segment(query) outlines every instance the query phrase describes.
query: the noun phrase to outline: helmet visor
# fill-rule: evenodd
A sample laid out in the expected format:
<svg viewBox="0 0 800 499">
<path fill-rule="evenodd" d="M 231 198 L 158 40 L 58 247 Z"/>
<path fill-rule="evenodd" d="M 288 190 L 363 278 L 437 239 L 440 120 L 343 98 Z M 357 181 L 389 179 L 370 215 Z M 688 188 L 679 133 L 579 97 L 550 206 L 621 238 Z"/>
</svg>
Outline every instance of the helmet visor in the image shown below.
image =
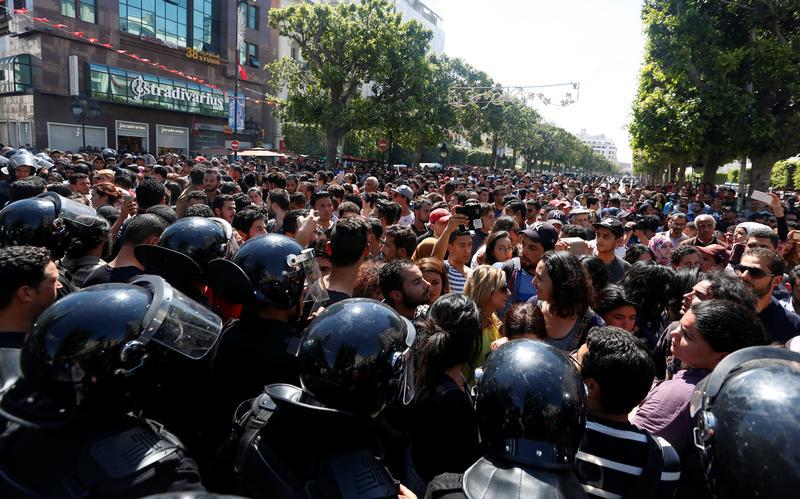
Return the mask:
<svg viewBox="0 0 800 499">
<path fill-rule="evenodd" d="M 150 311 L 143 321 L 144 327 L 143 337 L 192 359 L 199 359 L 205 356 L 214 346 L 222 331 L 222 321 L 218 316 L 205 307 L 171 286 L 164 280 L 155 276 L 144 276 L 133 283 L 148 286 L 153 292 L 153 301 Z"/>
</svg>

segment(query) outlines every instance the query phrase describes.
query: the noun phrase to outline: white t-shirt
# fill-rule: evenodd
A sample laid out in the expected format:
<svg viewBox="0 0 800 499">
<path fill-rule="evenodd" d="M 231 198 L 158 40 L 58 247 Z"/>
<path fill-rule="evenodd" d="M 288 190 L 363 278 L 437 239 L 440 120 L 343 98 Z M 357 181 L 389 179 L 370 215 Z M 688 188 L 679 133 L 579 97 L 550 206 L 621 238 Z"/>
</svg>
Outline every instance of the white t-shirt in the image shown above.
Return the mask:
<svg viewBox="0 0 800 499">
<path fill-rule="evenodd" d="M 409 225 L 409 226 L 413 224 L 415 219 L 413 211 L 406 216 L 401 216 L 397 223 L 400 225 Z"/>
</svg>

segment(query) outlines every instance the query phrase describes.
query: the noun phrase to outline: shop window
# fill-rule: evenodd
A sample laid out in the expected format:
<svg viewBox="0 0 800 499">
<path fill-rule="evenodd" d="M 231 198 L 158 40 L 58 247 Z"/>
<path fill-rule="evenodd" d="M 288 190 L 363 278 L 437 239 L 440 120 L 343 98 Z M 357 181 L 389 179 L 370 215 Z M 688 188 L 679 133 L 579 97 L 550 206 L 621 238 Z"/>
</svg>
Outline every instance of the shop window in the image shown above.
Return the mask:
<svg viewBox="0 0 800 499">
<path fill-rule="evenodd" d="M 12 56 L 0 59 L 0 94 L 15 93 L 24 92 L 32 87 L 32 59 L 30 55 L 26 54 Z"/>
<path fill-rule="evenodd" d="M 244 65 L 255 68 L 260 68 L 260 65 L 258 55 L 258 46 L 247 42 L 245 42 L 243 47 L 240 48 L 239 55 L 239 63 L 244 66 Z"/>
<path fill-rule="evenodd" d="M 164 42 L 169 45 L 183 47 L 187 46 L 188 31 L 187 26 L 187 5 L 186 0 L 119 0 L 119 7 L 120 29 L 134 35 L 155 38 Z"/>
</svg>

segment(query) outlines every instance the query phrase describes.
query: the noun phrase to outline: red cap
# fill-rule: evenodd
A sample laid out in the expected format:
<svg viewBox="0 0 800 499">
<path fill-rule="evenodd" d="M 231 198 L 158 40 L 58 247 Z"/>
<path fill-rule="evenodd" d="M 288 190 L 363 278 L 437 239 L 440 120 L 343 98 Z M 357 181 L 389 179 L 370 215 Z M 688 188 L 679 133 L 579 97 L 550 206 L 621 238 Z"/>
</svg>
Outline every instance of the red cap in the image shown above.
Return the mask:
<svg viewBox="0 0 800 499">
<path fill-rule="evenodd" d="M 446 209 L 442 208 L 437 209 L 432 211 L 429 216 L 429 221 L 432 225 L 438 222 L 448 222 L 451 216 L 450 212 Z"/>
</svg>

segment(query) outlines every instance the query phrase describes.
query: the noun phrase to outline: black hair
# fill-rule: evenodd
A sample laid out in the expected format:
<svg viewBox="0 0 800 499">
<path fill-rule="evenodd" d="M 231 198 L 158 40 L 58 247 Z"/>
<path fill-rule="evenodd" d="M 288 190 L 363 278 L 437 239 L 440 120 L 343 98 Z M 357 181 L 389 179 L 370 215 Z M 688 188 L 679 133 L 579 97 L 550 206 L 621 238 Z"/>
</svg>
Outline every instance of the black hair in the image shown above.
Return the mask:
<svg viewBox="0 0 800 499">
<path fill-rule="evenodd" d="M 69 243 L 65 251 L 66 255 L 72 258 L 79 258 L 84 256 L 92 249 L 103 243 L 109 243 L 110 224 L 102 216 L 77 216 L 74 221 L 69 219 L 64 219 L 68 227 L 69 239 Z"/>
<path fill-rule="evenodd" d="M 346 213 L 353 213 L 360 216 L 361 209 L 357 203 L 349 201 L 344 201 L 339 204 L 338 209 L 338 213 L 340 218 Z"/>
<path fill-rule="evenodd" d="M 151 207 L 161 203 L 164 199 L 166 194 L 166 189 L 163 184 L 156 180 L 151 178 L 144 178 L 137 186 L 135 190 L 137 203 L 140 210 L 145 211 Z"/>
<path fill-rule="evenodd" d="M 590 283 L 588 273 L 577 257 L 568 251 L 546 251 L 542 258 L 542 261 L 552 282 L 552 297 L 550 303 L 550 307 L 554 314 L 560 317 L 568 317 L 583 314 L 590 305 L 593 298 L 593 292 Z"/>
<path fill-rule="evenodd" d="M 315 191 L 312 195 L 310 199 L 310 203 L 313 208 L 314 206 L 315 208 L 317 200 L 326 198 L 328 199 L 332 199 L 331 193 L 326 191 Z"/>
<path fill-rule="evenodd" d="M 368 222 L 370 225 L 370 229 L 372 233 L 376 239 L 380 240 L 383 236 L 384 231 L 379 219 L 372 217 L 368 218 Z"/>
<path fill-rule="evenodd" d="M 592 378 L 600 387 L 599 402 L 604 412 L 616 415 L 627 414 L 642 401 L 649 391 L 655 376 L 655 366 L 648 352 L 634 336 L 620 328 L 606 326 L 592 328 L 586 337 L 587 352 L 581 361 L 581 374 L 584 379 Z"/>
<path fill-rule="evenodd" d="M 239 230 L 247 234 L 250 230 L 253 224 L 258 220 L 266 220 L 267 217 L 263 211 L 255 209 L 246 209 L 237 212 L 234 216 L 231 224 L 235 230 Z"/>
<path fill-rule="evenodd" d="M 661 314 L 665 311 L 668 301 L 669 294 L 665 292 L 673 281 L 674 270 L 652 261 L 638 261 L 626 272 L 621 284 L 625 292 L 626 297 L 638 305 L 637 322 L 651 329 L 657 328 L 661 318 Z"/>
<path fill-rule="evenodd" d="M 584 240 L 590 240 L 589 231 L 585 228 L 581 226 L 569 224 L 567 225 L 563 225 L 561 229 L 560 235 L 562 238 L 567 237 L 576 237 L 580 238 Z"/>
<path fill-rule="evenodd" d="M 467 236 L 471 238 L 471 234 L 469 230 L 459 228 L 455 230 L 449 235 L 448 244 L 453 244 L 458 237 Z"/>
<path fill-rule="evenodd" d="M 235 182 L 229 182 L 223 182 L 219 188 L 221 194 L 227 194 L 232 195 L 240 191 L 239 185 Z"/>
<path fill-rule="evenodd" d="M 9 187 L 9 199 L 11 202 L 23 199 L 32 198 L 45 191 L 47 187 L 45 180 L 37 176 L 31 176 L 12 182 Z M 71 190 L 66 186 L 63 187 L 67 187 L 67 191 L 71 194 Z"/>
<path fill-rule="evenodd" d="M 704 278 L 710 282 L 708 293 L 712 298 L 737 302 L 750 309 L 755 310 L 756 304 L 756 297 L 743 281 L 739 277 L 725 273 L 724 271 L 718 271 L 709 274 Z"/>
<path fill-rule="evenodd" d="M 652 260 L 656 259 L 654 252 L 646 245 L 638 243 L 632 245 L 627 248 L 625 253 L 624 260 L 632 265 L 638 261 L 642 254 L 649 253 Z"/>
<path fill-rule="evenodd" d="M 199 165 L 191 167 L 190 176 L 190 180 L 191 184 L 198 185 L 203 184 L 203 178 L 205 175 L 205 168 Z"/>
<path fill-rule="evenodd" d="M 165 205 L 155 205 L 148 209 L 147 209 L 145 213 L 155 214 L 164 220 L 167 224 L 171 224 L 175 222 L 178 218 L 173 208 L 169 206 Z"/>
<path fill-rule="evenodd" d="M 781 276 L 785 271 L 785 262 L 776 252 L 770 249 L 758 247 L 756 248 L 749 248 L 744 252 L 744 256 L 751 256 L 760 259 L 766 259 L 767 267 L 770 273 L 774 274 L 776 276 Z"/>
<path fill-rule="evenodd" d="M 626 297 L 624 290 L 621 286 L 614 284 L 610 284 L 598 291 L 594 304 L 593 309 L 598 315 L 603 316 L 611 311 L 624 306 L 632 306 L 638 308 L 636 303 L 633 302 Z"/>
<path fill-rule="evenodd" d="M 610 274 L 606 265 L 598 256 L 587 255 L 583 255 L 579 258 L 581 263 L 587 271 L 596 299 L 596 293 L 607 286 L 610 280 Z"/>
<path fill-rule="evenodd" d="M 205 191 L 201 190 L 195 190 L 197 191 L 192 191 L 187 194 L 187 201 L 189 200 L 196 199 L 202 201 L 203 204 L 207 204 L 208 200 L 208 196 Z"/>
<path fill-rule="evenodd" d="M 680 245 L 674 249 L 671 255 L 670 261 L 673 266 L 678 266 L 681 260 L 686 256 L 690 254 L 696 254 L 700 259 L 700 251 L 694 246 L 686 244 L 688 245 Z"/>
<path fill-rule="evenodd" d="M 38 288 L 45 278 L 45 268 L 51 260 L 51 254 L 47 249 L 34 246 L 8 246 L 0 249 L 0 280 L 3 284 L 0 288 L 0 310 L 8 307 L 18 289 L 23 286 Z"/>
<path fill-rule="evenodd" d="M 421 321 L 417 324 L 419 338 L 415 360 L 418 386 L 423 387 L 435 382 L 439 375 L 452 367 L 467 363 L 479 355 L 482 342 L 482 333 L 479 309 L 473 300 L 465 295 L 450 293 L 439 297 L 430 307 L 428 319 Z"/>
<path fill-rule="evenodd" d="M 275 189 L 271 189 L 268 194 L 268 202 L 277 204 L 280 209 L 285 211 L 289 209 L 290 202 L 290 198 L 288 193 L 285 189 L 281 188 L 277 188 Z"/>
<path fill-rule="evenodd" d="M 386 221 L 386 225 L 393 225 L 399 220 L 402 209 L 398 203 L 381 199 L 377 199 L 374 205 L 379 217 L 383 217 Z"/>
<path fill-rule="evenodd" d="M 334 267 L 347 267 L 356 264 L 363 256 L 367 246 L 370 228 L 366 220 L 360 217 L 351 217 L 338 220 L 333 226 L 329 240 L 331 244 L 331 262 Z"/>
<path fill-rule="evenodd" d="M 223 209 L 225 202 L 230 201 L 235 201 L 232 195 L 226 194 L 221 194 L 216 196 L 212 202 L 211 206 L 212 210 Z"/>
<path fill-rule="evenodd" d="M 747 238 L 748 239 L 755 237 L 756 238 L 764 238 L 769 239 L 772 245 L 773 250 L 777 248 L 779 240 L 778 234 L 771 230 L 764 228 L 756 228 L 748 233 Z"/>
<path fill-rule="evenodd" d="M 501 230 L 497 231 L 493 231 L 490 235 L 486 237 L 485 250 L 485 256 L 486 264 L 491 265 L 497 263 L 497 259 L 495 257 L 493 253 L 498 240 L 501 239 L 506 238 L 510 239 L 510 235 L 508 231 Z"/>
<path fill-rule="evenodd" d="M 266 181 L 275 184 L 276 188 L 285 188 L 287 183 L 287 178 L 285 174 L 281 172 L 270 172 L 266 177 Z"/>
<path fill-rule="evenodd" d="M 690 308 L 694 312 L 696 319 L 696 328 L 703 338 L 715 352 L 728 353 L 747 347 L 767 344 L 767 334 L 761 321 L 753 310 L 737 302 L 727 300 L 713 299 L 697 303 Z"/>
<path fill-rule="evenodd" d="M 530 334 L 534 335 L 540 339 L 545 339 L 547 335 L 545 322 L 543 314 L 540 308 L 536 304 L 524 302 L 526 303 L 516 303 L 508 310 L 505 316 L 503 332 L 506 337 L 510 340 L 520 337 L 525 334 Z"/>
<path fill-rule="evenodd" d="M 389 296 L 392 291 L 402 290 L 403 282 L 402 272 L 412 268 L 415 265 L 409 259 L 396 259 L 384 264 L 380 269 L 379 274 L 379 286 L 385 300 L 390 300 Z"/>
<path fill-rule="evenodd" d="M 519 224 L 515 217 L 507 215 L 503 215 L 505 216 L 498 217 L 492 230 L 495 232 L 498 231 L 503 231 L 510 232 L 516 228 L 516 230 L 520 230 Z"/>
<path fill-rule="evenodd" d="M 186 209 L 184 217 L 189 217 L 195 216 L 199 217 L 208 218 L 214 217 L 214 214 L 210 207 L 206 204 L 197 204 L 190 207 Z"/>
<path fill-rule="evenodd" d="M 392 237 L 394 244 L 397 249 L 404 249 L 408 259 L 414 252 L 417 245 L 417 238 L 410 226 L 394 224 L 387 227 L 385 231 L 384 237 Z"/>
<path fill-rule="evenodd" d="M 667 309 L 672 317 L 678 317 L 683 303 L 683 296 L 691 291 L 695 285 L 706 278 L 705 274 L 697 267 L 693 268 L 682 268 L 677 270 L 674 275 L 671 283 L 666 291 L 668 295 Z"/>
<path fill-rule="evenodd" d="M 125 237 L 124 244 L 132 246 L 142 244 L 149 238 L 153 236 L 160 237 L 169 224 L 163 217 L 152 213 L 143 213 L 132 218 L 125 226 Z"/>
<path fill-rule="evenodd" d="M 307 209 L 298 209 L 289 211 L 284 217 L 282 227 L 285 234 L 289 234 L 293 235 L 297 232 L 299 225 L 299 218 L 308 216 L 309 212 Z"/>
</svg>

